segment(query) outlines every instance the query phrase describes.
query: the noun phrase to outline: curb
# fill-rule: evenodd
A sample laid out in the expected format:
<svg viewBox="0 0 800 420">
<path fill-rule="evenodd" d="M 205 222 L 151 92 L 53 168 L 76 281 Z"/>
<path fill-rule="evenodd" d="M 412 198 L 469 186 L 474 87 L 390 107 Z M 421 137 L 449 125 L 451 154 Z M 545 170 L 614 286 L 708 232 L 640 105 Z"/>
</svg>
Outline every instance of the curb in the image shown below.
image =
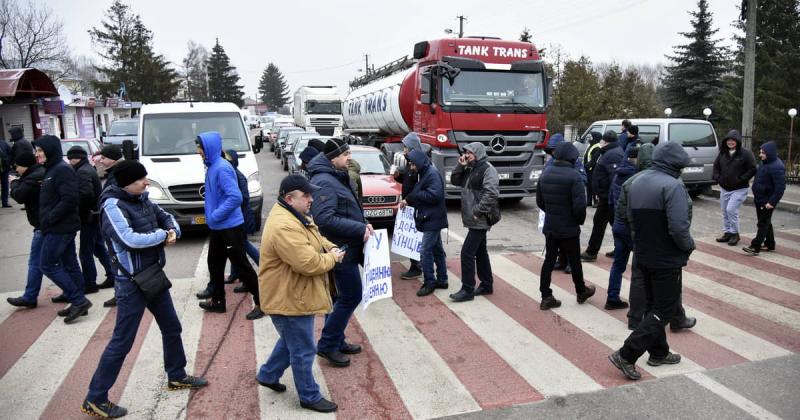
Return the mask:
<svg viewBox="0 0 800 420">
<path fill-rule="evenodd" d="M 793 202 L 789 201 L 781 200 L 776 208 L 778 210 L 784 211 L 792 213 L 800 214 L 800 203 Z M 720 190 L 712 189 L 709 191 L 704 191 L 701 195 L 711 198 L 719 198 L 720 194 Z M 754 198 L 750 195 L 748 195 L 745 201 L 746 204 L 754 204 Z"/>
</svg>

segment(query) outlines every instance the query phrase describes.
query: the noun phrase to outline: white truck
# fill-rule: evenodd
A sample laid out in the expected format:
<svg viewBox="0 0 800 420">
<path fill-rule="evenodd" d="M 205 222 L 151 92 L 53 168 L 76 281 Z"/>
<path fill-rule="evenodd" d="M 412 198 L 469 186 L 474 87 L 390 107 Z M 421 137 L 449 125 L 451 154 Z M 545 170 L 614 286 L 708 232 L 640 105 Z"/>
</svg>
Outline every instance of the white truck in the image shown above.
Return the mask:
<svg viewBox="0 0 800 420">
<path fill-rule="evenodd" d="M 293 117 L 296 125 L 309 131 L 315 131 L 321 135 L 330 136 L 338 136 L 342 135 L 343 120 L 341 110 L 342 99 L 336 86 L 301 86 L 296 91 L 294 95 Z"/>
</svg>

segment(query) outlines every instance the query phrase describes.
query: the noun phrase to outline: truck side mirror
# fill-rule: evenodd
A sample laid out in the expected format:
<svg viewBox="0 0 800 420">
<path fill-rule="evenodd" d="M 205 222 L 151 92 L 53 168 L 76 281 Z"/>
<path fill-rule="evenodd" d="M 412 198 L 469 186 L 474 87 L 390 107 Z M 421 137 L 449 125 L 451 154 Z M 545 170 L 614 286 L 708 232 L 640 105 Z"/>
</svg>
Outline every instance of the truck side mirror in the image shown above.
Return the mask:
<svg viewBox="0 0 800 420">
<path fill-rule="evenodd" d="M 553 104 L 553 78 L 549 76 L 546 77 L 545 95 L 546 101 L 545 106 L 548 107 Z"/>
</svg>

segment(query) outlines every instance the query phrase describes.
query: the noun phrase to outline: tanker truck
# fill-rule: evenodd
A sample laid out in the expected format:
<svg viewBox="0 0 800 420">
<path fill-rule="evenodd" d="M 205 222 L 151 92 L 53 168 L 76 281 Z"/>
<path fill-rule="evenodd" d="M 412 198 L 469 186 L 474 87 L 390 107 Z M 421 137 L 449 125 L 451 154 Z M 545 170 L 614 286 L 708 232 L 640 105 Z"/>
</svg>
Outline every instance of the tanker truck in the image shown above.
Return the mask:
<svg viewBox="0 0 800 420">
<path fill-rule="evenodd" d="M 336 86 L 300 86 L 294 94 L 293 118 L 296 125 L 310 131 L 317 131 L 320 135 L 333 136 L 338 136 L 342 134 L 341 98 Z"/>
<path fill-rule="evenodd" d="M 546 110 L 549 100 L 550 81 L 545 72 L 545 67 L 534 44 L 486 37 L 471 37 L 418 42 L 414 47 L 413 58 L 407 56 L 372 71 L 350 82 L 350 90 L 343 103 L 342 111 L 345 125 L 345 133 L 365 144 L 380 148 L 390 162 L 403 152 L 402 138 L 411 131 L 418 133 L 423 143 L 430 145 L 432 162 L 445 177 L 447 199 L 460 198 L 460 189 L 450 184 L 450 176 L 465 145 L 475 141 L 484 144 L 489 159 L 499 172 L 501 198 L 518 199 L 533 195 L 545 159 L 544 148 L 549 135 L 546 126 Z"/>
</svg>

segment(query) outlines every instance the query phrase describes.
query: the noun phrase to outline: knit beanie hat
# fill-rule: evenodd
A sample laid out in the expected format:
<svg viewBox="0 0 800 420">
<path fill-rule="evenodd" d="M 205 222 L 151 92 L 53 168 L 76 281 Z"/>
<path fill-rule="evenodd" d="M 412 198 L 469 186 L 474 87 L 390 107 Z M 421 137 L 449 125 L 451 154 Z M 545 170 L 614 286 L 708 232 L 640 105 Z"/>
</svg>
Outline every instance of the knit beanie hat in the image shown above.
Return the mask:
<svg viewBox="0 0 800 420">
<path fill-rule="evenodd" d="M 316 149 L 319 152 L 323 152 L 325 148 L 326 143 L 321 140 L 317 138 L 312 138 L 308 143 L 308 147 L 312 147 Z"/>
<path fill-rule="evenodd" d="M 34 153 L 24 153 L 19 156 L 17 156 L 15 160 L 15 164 L 22 167 L 29 168 L 36 164 L 36 159 Z"/>
<path fill-rule="evenodd" d="M 67 151 L 67 155 L 66 153 L 68 159 L 81 159 L 86 158 L 88 157 L 88 153 L 82 147 L 75 145 L 77 146 L 73 146 Z"/>
<path fill-rule="evenodd" d="M 123 160 L 114 167 L 113 175 L 116 180 L 119 187 L 123 188 L 133 183 L 142 178 L 146 177 L 147 172 L 144 166 L 139 162 L 135 160 Z"/>
<path fill-rule="evenodd" d="M 100 154 L 107 158 L 115 161 L 121 159 L 123 156 L 121 148 L 117 145 L 111 144 L 113 145 L 107 145 L 102 148 Z"/>
<path fill-rule="evenodd" d="M 345 152 L 349 150 L 349 146 L 343 139 L 339 138 L 331 138 L 325 145 L 324 152 L 326 157 L 331 160 L 339 156 Z"/>
</svg>

